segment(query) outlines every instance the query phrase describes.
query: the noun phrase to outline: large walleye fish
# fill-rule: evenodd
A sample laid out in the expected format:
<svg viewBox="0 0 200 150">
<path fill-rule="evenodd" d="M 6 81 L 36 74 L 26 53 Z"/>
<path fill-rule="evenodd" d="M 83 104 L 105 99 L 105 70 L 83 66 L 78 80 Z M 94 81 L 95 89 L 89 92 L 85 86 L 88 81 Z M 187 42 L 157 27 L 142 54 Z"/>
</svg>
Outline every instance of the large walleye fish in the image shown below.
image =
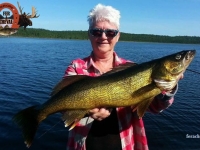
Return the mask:
<svg viewBox="0 0 200 150">
<path fill-rule="evenodd" d="M 159 94 L 162 90 L 166 90 L 165 87 L 162 87 L 162 84 L 158 84 L 158 81 L 170 81 L 172 89 L 177 84 L 177 80 L 180 76 L 186 69 L 194 58 L 196 51 L 194 50 L 186 50 L 177 53 L 137 65 L 128 63 L 123 65 L 118 66 L 111 71 L 101 76 L 97 77 L 92 77 L 81 75 L 70 76 L 64 79 L 55 87 L 51 97 L 48 101 L 39 106 L 33 106 L 25 109 L 17 113 L 12 119 L 22 128 L 23 134 L 27 147 L 30 147 L 32 143 L 34 137 L 38 126 L 40 122 L 50 115 L 59 112 L 65 112 L 64 116 L 65 126 L 69 126 L 70 125 L 75 126 L 78 121 L 92 108 L 105 107 L 107 108 L 112 107 L 118 107 L 135 106 L 137 109 L 137 113 L 139 117 L 142 117 L 155 96 Z"/>
</svg>

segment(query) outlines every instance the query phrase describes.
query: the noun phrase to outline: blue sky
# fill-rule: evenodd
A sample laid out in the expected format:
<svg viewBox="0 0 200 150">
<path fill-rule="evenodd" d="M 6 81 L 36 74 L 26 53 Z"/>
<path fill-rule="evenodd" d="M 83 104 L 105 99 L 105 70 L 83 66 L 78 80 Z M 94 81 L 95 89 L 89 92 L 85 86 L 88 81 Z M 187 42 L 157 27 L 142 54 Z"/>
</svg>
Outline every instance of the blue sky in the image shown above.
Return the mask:
<svg viewBox="0 0 200 150">
<path fill-rule="evenodd" d="M 21 6 L 26 13 L 31 12 L 31 7 L 34 6 L 37 8 L 40 17 L 36 19 L 32 19 L 33 23 L 33 28 L 41 28 L 51 30 L 56 30 L 60 31 L 67 30 L 87 30 L 88 28 L 87 16 L 89 12 L 96 4 L 100 3 L 106 5 L 110 5 L 117 9 L 121 12 L 120 29 L 121 32 L 140 34 L 152 34 L 156 35 L 183 36 L 185 35 L 190 36 L 200 36 L 200 0 L 101 0 L 97 1 L 93 0 L 45 0 L 36 0 L 32 1 L 24 0 L 19 0 Z M 13 0 L 7 0 L 0 3 L 7 2 L 14 4 L 17 7 L 17 1 Z"/>
</svg>

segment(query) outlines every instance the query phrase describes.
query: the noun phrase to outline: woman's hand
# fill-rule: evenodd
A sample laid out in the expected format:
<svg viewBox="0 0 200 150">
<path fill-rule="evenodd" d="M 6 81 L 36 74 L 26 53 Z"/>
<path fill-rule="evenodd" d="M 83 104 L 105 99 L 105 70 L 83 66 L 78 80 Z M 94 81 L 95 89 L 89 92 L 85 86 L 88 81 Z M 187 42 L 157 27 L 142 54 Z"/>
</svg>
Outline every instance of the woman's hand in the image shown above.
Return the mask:
<svg viewBox="0 0 200 150">
<path fill-rule="evenodd" d="M 93 108 L 95 109 L 91 109 L 89 112 L 90 117 L 91 117 L 96 120 L 100 121 L 108 117 L 110 114 L 111 113 L 109 109 L 103 108 Z"/>
</svg>

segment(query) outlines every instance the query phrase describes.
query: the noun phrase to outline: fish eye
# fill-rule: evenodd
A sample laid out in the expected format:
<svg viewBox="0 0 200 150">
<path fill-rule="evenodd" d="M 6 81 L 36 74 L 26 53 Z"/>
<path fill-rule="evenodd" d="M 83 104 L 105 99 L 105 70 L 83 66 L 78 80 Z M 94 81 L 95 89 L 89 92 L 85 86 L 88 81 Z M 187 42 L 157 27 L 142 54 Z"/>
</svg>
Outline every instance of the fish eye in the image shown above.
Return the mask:
<svg viewBox="0 0 200 150">
<path fill-rule="evenodd" d="M 176 60 L 180 60 L 181 59 L 181 55 L 179 54 L 178 53 L 175 57 Z"/>
</svg>

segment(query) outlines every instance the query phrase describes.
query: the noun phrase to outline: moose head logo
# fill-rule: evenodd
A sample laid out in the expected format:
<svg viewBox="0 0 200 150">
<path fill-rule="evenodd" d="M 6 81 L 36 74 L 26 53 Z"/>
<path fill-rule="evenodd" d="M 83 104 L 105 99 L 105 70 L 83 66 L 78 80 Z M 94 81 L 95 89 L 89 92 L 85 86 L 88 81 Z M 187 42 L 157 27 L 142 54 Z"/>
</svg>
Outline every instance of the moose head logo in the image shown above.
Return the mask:
<svg viewBox="0 0 200 150">
<path fill-rule="evenodd" d="M 37 12 L 35 8 L 36 7 L 32 7 L 32 13 L 30 16 L 28 12 L 27 15 L 24 11 L 23 13 L 23 7 L 22 9 L 19 3 L 19 2 L 17 2 L 20 13 L 19 18 L 19 22 L 18 23 L 21 28 L 23 26 L 25 30 L 27 26 L 32 26 L 32 21 L 29 19 L 33 18 L 37 18 L 40 16 L 37 16 Z"/>
</svg>

